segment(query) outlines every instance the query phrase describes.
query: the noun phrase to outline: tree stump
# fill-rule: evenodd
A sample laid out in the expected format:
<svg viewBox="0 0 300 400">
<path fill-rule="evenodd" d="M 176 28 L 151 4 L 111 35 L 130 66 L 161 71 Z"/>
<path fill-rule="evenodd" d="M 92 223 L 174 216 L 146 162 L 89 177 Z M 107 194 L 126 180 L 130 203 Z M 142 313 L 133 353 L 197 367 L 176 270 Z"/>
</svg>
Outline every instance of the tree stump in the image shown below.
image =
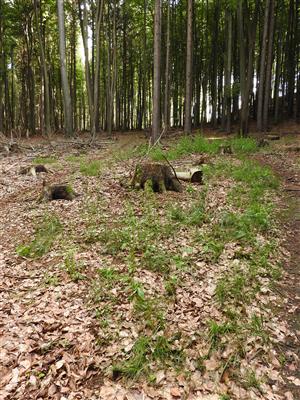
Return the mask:
<svg viewBox="0 0 300 400">
<path fill-rule="evenodd" d="M 131 187 L 138 189 L 144 189 L 148 187 L 154 192 L 161 193 L 165 192 L 166 190 L 178 192 L 182 192 L 183 190 L 182 186 L 178 180 L 174 173 L 170 167 L 164 164 L 154 163 L 146 163 L 142 164 L 137 164 L 135 170 L 134 176 L 131 182 Z"/>
<path fill-rule="evenodd" d="M 44 165 L 40 164 L 39 165 L 23 167 L 20 168 L 20 174 L 26 175 L 32 174 L 30 175 L 36 176 L 36 174 L 41 173 L 47 173 L 49 172 L 47 168 Z"/>
<path fill-rule="evenodd" d="M 74 198 L 78 196 L 78 194 L 74 192 L 73 188 L 69 185 L 47 185 L 44 179 L 43 184 L 43 192 L 41 198 L 41 200 L 51 201 L 54 200 L 67 200 L 71 201 L 75 199 Z"/>
</svg>

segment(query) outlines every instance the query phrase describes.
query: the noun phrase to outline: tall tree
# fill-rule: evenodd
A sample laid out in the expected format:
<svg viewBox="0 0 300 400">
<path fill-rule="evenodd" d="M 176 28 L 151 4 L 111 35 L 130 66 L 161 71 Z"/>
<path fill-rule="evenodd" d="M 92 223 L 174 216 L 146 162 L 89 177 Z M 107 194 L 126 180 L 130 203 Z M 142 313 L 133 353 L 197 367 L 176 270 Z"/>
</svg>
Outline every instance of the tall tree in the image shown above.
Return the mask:
<svg viewBox="0 0 300 400">
<path fill-rule="evenodd" d="M 152 144 L 156 143 L 160 135 L 161 123 L 160 105 L 161 95 L 161 0 L 155 0 L 154 21 L 154 60 L 153 83 L 153 105 L 152 128 L 152 133 L 151 140 Z"/>
<path fill-rule="evenodd" d="M 169 0 L 167 2 L 167 23 L 166 44 L 166 56 L 165 77 L 165 81 L 164 102 L 164 127 L 165 133 L 168 131 L 170 123 L 170 93 L 169 95 L 170 87 L 170 7 Z"/>
<path fill-rule="evenodd" d="M 51 130 L 50 113 L 50 92 L 49 83 L 48 68 L 45 54 L 44 41 L 40 22 L 41 20 L 41 4 L 39 0 L 34 0 L 35 19 L 37 31 L 40 50 L 41 67 L 43 75 L 44 93 L 44 118 L 45 130 L 46 136 L 49 136 Z"/>
<path fill-rule="evenodd" d="M 193 0 L 187 0 L 187 39 L 186 62 L 186 69 L 185 92 L 185 108 L 184 129 L 185 133 L 190 134 L 192 130 L 192 115 L 191 117 L 192 93 L 193 79 L 192 75 L 193 71 L 193 54 L 192 56 L 193 50 Z"/>
<path fill-rule="evenodd" d="M 64 7 L 63 0 L 57 0 L 58 25 L 59 31 L 59 41 L 60 63 L 61 76 L 63 96 L 64 116 L 65 133 L 69 136 L 73 135 L 72 120 L 72 110 L 71 103 L 70 90 L 68 81 L 66 61 L 65 26 Z"/>
</svg>

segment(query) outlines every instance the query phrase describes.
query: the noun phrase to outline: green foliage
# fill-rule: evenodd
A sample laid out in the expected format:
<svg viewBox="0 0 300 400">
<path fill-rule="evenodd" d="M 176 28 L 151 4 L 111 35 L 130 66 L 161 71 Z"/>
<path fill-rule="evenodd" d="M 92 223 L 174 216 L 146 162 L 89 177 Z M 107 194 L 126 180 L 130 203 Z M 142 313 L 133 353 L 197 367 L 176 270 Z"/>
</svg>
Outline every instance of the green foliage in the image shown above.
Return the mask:
<svg viewBox="0 0 300 400">
<path fill-rule="evenodd" d="M 209 332 L 209 336 L 211 345 L 211 349 L 217 348 L 219 345 L 223 336 L 229 333 L 231 333 L 236 332 L 237 328 L 237 326 L 231 322 L 227 322 L 225 323 L 219 324 L 215 321 L 209 321 L 208 324 Z"/>
<path fill-rule="evenodd" d="M 73 163 L 77 163 L 84 162 L 84 157 L 86 156 L 82 155 L 71 155 L 66 157 L 66 161 Z"/>
<path fill-rule="evenodd" d="M 238 271 L 234 270 L 232 273 L 231 271 L 218 280 L 215 293 L 218 301 L 222 304 L 229 301 L 233 299 L 237 302 L 242 301 L 246 301 L 247 280 L 245 276 L 242 271 Z"/>
<path fill-rule="evenodd" d="M 29 244 L 19 245 L 16 250 L 17 254 L 24 257 L 33 258 L 40 257 L 47 253 L 51 248 L 58 236 L 62 231 L 63 227 L 58 218 L 55 216 L 46 215 L 35 231 L 35 238 Z"/>
<path fill-rule="evenodd" d="M 227 394 L 222 394 L 219 399 L 220 400 L 230 400 L 231 399 L 229 395 Z"/>
<path fill-rule="evenodd" d="M 127 378 L 136 378 L 146 372 L 148 368 L 148 356 L 151 351 L 150 340 L 147 336 L 139 337 L 133 347 L 130 358 L 122 363 L 113 366 L 113 375 L 116 377 L 123 376 Z"/>
<path fill-rule="evenodd" d="M 248 370 L 247 370 L 243 378 L 243 384 L 246 389 L 253 388 L 260 390 L 261 383 L 260 382 L 256 375 L 254 370 L 250 369 Z"/>
<path fill-rule="evenodd" d="M 113 375 L 115 378 L 120 377 L 124 377 L 132 379 L 136 379 L 143 375 L 149 375 L 150 371 L 150 363 L 152 368 L 152 363 L 157 362 L 162 363 L 171 362 L 177 365 L 182 363 L 184 359 L 184 355 L 182 350 L 173 348 L 172 341 L 164 336 L 160 335 L 156 337 L 141 336 L 137 339 L 133 347 L 129 358 L 122 362 L 113 366 Z"/>
<path fill-rule="evenodd" d="M 198 133 L 196 136 L 184 136 L 177 141 L 168 151 L 163 151 L 161 147 L 157 146 L 151 150 L 150 155 L 151 158 L 156 161 L 161 161 L 165 159 L 165 157 L 170 160 L 174 160 L 183 156 L 190 154 L 205 153 L 213 155 L 219 153 L 222 146 L 230 145 L 232 148 L 234 153 L 239 154 L 247 154 L 252 153 L 258 150 L 256 140 L 251 138 L 237 138 L 221 140 L 212 140 L 206 139 Z"/>
<path fill-rule="evenodd" d="M 176 289 L 178 282 L 177 277 L 175 276 L 170 276 L 165 282 L 164 287 L 165 285 L 165 290 L 168 296 L 174 296 L 176 293 Z"/>
<path fill-rule="evenodd" d="M 269 336 L 266 331 L 264 327 L 264 322 L 263 317 L 256 314 L 253 314 L 251 318 L 251 320 L 249 328 L 252 334 L 261 338 L 264 344 L 266 344 L 269 340 Z"/>
<path fill-rule="evenodd" d="M 164 273 L 168 273 L 170 265 L 169 266 L 170 257 L 166 251 L 154 245 L 149 245 L 147 244 L 143 252 L 141 259 L 142 266 L 143 266 L 148 269 L 157 272 Z"/>
<path fill-rule="evenodd" d="M 53 274 L 45 273 L 44 280 L 44 284 L 47 286 L 58 286 L 59 284 L 59 280 L 58 276 Z"/>
<path fill-rule="evenodd" d="M 53 157 L 37 157 L 35 158 L 34 158 L 32 162 L 34 163 L 32 164 L 53 164 L 57 162 L 57 158 Z"/>
<path fill-rule="evenodd" d="M 70 277 L 74 282 L 84 279 L 84 275 L 81 272 L 83 268 L 82 266 L 76 259 L 74 250 L 69 250 L 65 256 L 64 259 L 64 268 Z"/>
<path fill-rule="evenodd" d="M 83 175 L 88 176 L 99 176 L 103 167 L 103 161 L 101 160 L 94 160 L 90 161 L 86 160 L 88 161 L 82 161 L 80 164 L 80 171 Z"/>
<path fill-rule="evenodd" d="M 156 298 L 146 298 L 143 291 L 140 287 L 140 291 L 132 291 L 132 297 L 134 301 L 134 309 L 138 317 L 142 320 L 145 325 L 145 327 L 150 329 L 154 331 L 158 331 L 164 328 L 165 323 L 164 316 L 160 302 L 160 299 Z"/>
</svg>

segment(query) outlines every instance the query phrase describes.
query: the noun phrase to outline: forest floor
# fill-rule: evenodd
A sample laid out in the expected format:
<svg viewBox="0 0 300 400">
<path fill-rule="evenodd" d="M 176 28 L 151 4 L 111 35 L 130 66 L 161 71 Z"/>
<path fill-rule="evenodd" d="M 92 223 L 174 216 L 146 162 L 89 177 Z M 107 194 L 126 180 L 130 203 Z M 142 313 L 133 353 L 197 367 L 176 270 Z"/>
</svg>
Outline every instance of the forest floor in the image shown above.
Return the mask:
<svg viewBox="0 0 300 400">
<path fill-rule="evenodd" d="M 0 157 L 0 399 L 125 399 L 129 400 L 152 399 L 228 400 L 279 399 L 295 400 L 300 398 L 299 327 L 300 163 L 296 145 L 300 137 L 287 138 L 258 150 L 253 140 L 232 140 L 233 155 L 219 155 L 219 141 L 209 142 L 202 139 L 174 139 L 148 156 L 161 161 L 163 151 L 177 168 L 199 163 L 200 154 L 206 153 L 203 185 L 184 184 L 184 193 L 167 192 L 162 194 L 127 189 L 120 182 L 129 179 L 144 150 L 145 139 L 141 134 L 127 135 L 91 148 L 60 142 L 52 147 L 46 142 L 32 141 L 24 153 Z M 39 202 L 44 177 L 48 183 L 68 182 L 80 196 L 72 201 Z M 45 177 L 19 174 L 20 166 L 43 163 L 52 171 Z"/>
</svg>

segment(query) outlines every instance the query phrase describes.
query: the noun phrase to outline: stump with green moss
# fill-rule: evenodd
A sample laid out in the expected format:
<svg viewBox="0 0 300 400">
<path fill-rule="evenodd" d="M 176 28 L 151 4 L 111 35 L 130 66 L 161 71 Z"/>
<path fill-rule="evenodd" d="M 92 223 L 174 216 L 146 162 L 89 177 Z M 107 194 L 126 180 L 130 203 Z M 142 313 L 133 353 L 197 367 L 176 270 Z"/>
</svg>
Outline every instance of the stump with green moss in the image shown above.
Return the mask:
<svg viewBox="0 0 300 400">
<path fill-rule="evenodd" d="M 68 200 L 70 201 L 79 195 L 73 190 L 73 189 L 71 185 L 67 184 L 68 185 L 47 185 L 45 181 L 43 181 L 43 190 L 42 199 L 47 201 L 58 200 Z"/>
<path fill-rule="evenodd" d="M 153 192 L 162 193 L 166 191 L 166 190 L 178 192 L 182 192 L 182 186 L 175 175 L 172 170 L 168 165 L 156 163 L 145 163 L 141 164 L 137 164 L 135 170 L 133 178 L 131 182 L 131 186 L 136 189 L 143 189 L 150 188 Z"/>
</svg>

